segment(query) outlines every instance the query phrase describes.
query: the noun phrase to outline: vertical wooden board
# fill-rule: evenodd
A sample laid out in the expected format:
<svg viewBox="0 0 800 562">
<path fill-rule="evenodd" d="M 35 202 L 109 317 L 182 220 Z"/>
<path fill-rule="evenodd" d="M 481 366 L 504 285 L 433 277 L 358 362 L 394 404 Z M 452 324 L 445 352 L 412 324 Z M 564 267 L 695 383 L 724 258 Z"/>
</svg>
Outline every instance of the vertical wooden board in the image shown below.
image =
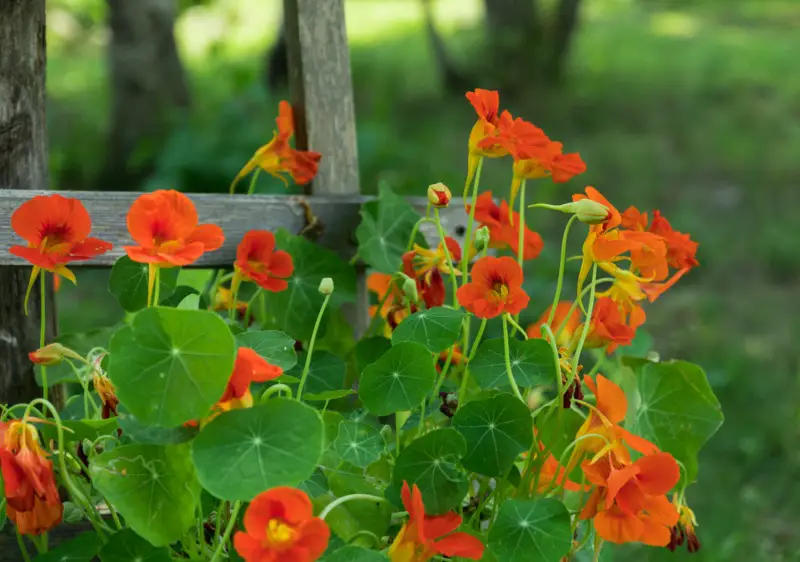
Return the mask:
<svg viewBox="0 0 800 562">
<path fill-rule="evenodd" d="M 348 43 L 346 33 L 344 0 L 284 0 L 289 66 L 289 77 L 296 122 L 298 147 L 319 152 L 323 155 L 318 174 L 312 184 L 312 192 L 317 195 L 339 194 L 350 195 L 359 193 L 359 185 L 355 114 Z"/>
<path fill-rule="evenodd" d="M 0 186 L 12 189 L 45 189 L 47 185 L 47 161 L 45 107 L 45 0 L 0 0 L 0 102 Z M 33 368 L 27 354 L 39 345 L 39 305 L 38 290 L 29 303 L 29 317 L 23 314 L 23 300 L 31 270 L 29 267 L 0 267 L 0 403 L 25 402 L 42 394 L 35 382 Z M 48 319 L 48 337 L 53 338 L 56 324 L 53 291 L 48 291 L 47 305 Z M 57 388 L 50 396 L 57 402 L 61 399 Z M 10 222 L 10 216 L 3 215 L 0 220 Z"/>
</svg>

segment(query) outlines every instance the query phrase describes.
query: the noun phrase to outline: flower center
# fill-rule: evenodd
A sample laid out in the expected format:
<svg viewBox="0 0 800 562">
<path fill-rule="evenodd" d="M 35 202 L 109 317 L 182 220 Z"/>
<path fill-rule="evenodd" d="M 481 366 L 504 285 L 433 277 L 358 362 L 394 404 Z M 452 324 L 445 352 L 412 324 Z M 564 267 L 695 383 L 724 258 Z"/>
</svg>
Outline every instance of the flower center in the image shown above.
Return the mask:
<svg viewBox="0 0 800 562">
<path fill-rule="evenodd" d="M 279 519 L 271 519 L 268 523 L 266 533 L 266 540 L 270 546 L 277 548 L 285 547 L 294 542 L 297 530 Z"/>
<path fill-rule="evenodd" d="M 505 300 L 508 296 L 509 291 L 507 286 L 502 280 L 498 280 L 493 282 L 492 287 L 492 292 L 494 296 L 500 300 Z"/>
<path fill-rule="evenodd" d="M 47 224 L 41 229 L 40 234 L 42 241 L 42 246 L 45 248 L 50 248 L 59 244 L 69 239 L 71 232 L 70 226 L 66 224 Z"/>
</svg>

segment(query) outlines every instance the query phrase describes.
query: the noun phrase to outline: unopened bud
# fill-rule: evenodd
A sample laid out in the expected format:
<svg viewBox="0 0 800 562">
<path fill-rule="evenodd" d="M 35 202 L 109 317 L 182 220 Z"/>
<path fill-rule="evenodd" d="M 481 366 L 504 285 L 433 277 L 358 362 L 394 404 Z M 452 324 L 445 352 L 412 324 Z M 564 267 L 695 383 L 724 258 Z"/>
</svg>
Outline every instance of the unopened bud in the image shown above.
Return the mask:
<svg viewBox="0 0 800 562">
<path fill-rule="evenodd" d="M 412 302 L 416 303 L 419 299 L 418 291 L 416 282 L 412 278 L 407 278 L 402 287 L 404 293 L 407 298 Z"/>
<path fill-rule="evenodd" d="M 476 231 L 474 241 L 475 250 L 479 252 L 484 250 L 489 245 L 490 239 L 490 232 L 488 226 L 482 226 Z"/>
<path fill-rule="evenodd" d="M 332 278 L 326 277 L 321 280 L 319 287 L 319 292 L 324 295 L 329 295 L 333 293 L 334 289 L 334 283 Z"/>
<path fill-rule="evenodd" d="M 427 193 L 430 204 L 437 208 L 447 207 L 451 199 L 451 193 L 448 187 L 440 181 L 439 183 L 433 184 L 428 187 Z"/>
<path fill-rule="evenodd" d="M 59 343 L 52 343 L 29 353 L 29 357 L 32 362 L 38 364 L 45 366 L 52 366 L 58 364 L 66 357 L 79 360 L 82 359 L 77 353 Z"/>
<path fill-rule="evenodd" d="M 558 209 L 565 213 L 575 214 L 581 222 L 592 225 L 597 224 L 601 224 L 609 218 L 610 211 L 605 205 L 587 198 L 557 206 Z"/>
</svg>

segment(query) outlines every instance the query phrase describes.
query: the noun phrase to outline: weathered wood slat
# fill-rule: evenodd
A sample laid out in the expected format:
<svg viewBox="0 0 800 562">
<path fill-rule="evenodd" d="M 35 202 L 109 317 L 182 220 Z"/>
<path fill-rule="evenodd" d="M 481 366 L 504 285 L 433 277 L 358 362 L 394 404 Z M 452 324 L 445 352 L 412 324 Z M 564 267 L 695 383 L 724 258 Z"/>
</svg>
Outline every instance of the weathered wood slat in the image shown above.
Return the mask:
<svg viewBox="0 0 800 562">
<path fill-rule="evenodd" d="M 239 196 L 200 194 L 188 194 L 195 203 L 201 222 L 215 223 L 223 228 L 226 238 L 224 246 L 218 250 L 204 255 L 195 266 L 210 267 L 229 265 L 234 261 L 236 247 L 246 231 L 253 229 L 277 230 L 283 228 L 295 234 L 307 228 L 307 208 L 319 223 L 309 228 L 309 235 L 318 234 L 317 242 L 346 256 L 352 256 L 355 250 L 354 233 L 360 221 L 358 213 L 360 204 L 373 198 L 365 196 Z M 93 220 L 92 235 L 108 241 L 115 246 L 112 251 L 91 261 L 74 263 L 75 266 L 110 266 L 124 253 L 123 246 L 133 244 L 127 232 L 126 217 L 128 209 L 139 193 L 62 192 L 64 196 L 78 198 L 84 203 Z M 51 192 L 20 190 L 0 190 L 0 265 L 25 266 L 26 262 L 8 253 L 10 245 L 25 244 L 11 230 L 10 217 L 13 210 L 34 195 Z M 449 208 L 442 211 L 442 220 L 449 235 L 462 242 L 466 215 L 460 200 L 454 200 Z M 437 240 L 435 229 L 426 223 L 421 230 L 432 244 Z M 428 201 L 423 198 L 413 198 L 411 203 L 423 213 Z"/>
</svg>

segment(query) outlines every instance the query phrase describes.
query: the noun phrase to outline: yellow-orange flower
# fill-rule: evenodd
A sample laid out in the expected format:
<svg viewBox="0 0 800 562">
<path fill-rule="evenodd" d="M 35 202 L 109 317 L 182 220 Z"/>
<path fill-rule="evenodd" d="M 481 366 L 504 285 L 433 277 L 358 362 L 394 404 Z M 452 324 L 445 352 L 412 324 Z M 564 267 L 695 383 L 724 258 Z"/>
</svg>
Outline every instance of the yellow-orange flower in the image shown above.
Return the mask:
<svg viewBox="0 0 800 562">
<path fill-rule="evenodd" d="M 501 114 L 499 108 L 499 92 L 492 90 L 479 89 L 469 92 L 465 95 L 476 111 L 478 118 L 470 133 L 468 143 L 468 172 L 466 184 L 467 189 L 471 184 L 480 160 L 483 156 L 493 158 L 506 156 L 509 152 L 505 147 L 497 143 L 497 135 L 501 120 L 508 122 L 512 119 L 510 114 L 506 110 Z M 465 200 L 467 195 L 465 190 L 464 196 Z"/>
</svg>

